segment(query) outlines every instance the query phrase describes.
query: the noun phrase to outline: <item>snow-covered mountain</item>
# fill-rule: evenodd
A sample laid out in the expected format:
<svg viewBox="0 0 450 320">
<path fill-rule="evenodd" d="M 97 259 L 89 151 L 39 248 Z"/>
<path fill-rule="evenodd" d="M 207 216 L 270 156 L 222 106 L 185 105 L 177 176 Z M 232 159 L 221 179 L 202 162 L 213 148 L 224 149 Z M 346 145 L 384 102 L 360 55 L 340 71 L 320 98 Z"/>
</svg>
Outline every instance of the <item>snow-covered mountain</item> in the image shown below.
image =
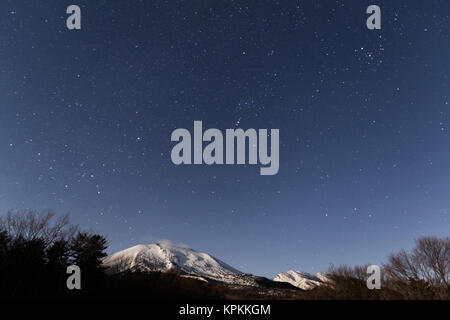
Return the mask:
<svg viewBox="0 0 450 320">
<path fill-rule="evenodd" d="M 175 245 L 169 242 L 155 243 L 157 244 L 138 245 L 118 252 L 106 257 L 103 261 L 103 265 L 108 273 L 112 274 L 121 273 L 127 271 L 138 271 L 145 272 L 156 271 L 165 272 L 171 270 L 175 270 L 179 272 L 181 277 L 187 277 L 196 279 L 202 281 L 210 282 L 218 281 L 232 287 L 250 287 L 276 289 L 295 289 L 295 287 L 302 289 L 310 289 L 318 285 L 321 281 L 321 274 L 312 275 L 305 273 L 292 271 L 278 274 L 273 281 L 266 278 L 249 274 L 243 273 L 220 260 L 206 253 L 196 251 L 190 248 Z"/>
<path fill-rule="evenodd" d="M 199 252 L 189 248 L 177 246 L 167 242 L 144 245 L 139 245 L 120 251 L 109 256 L 103 260 L 103 264 L 109 273 L 118 273 L 129 270 L 150 271 L 167 271 L 173 269 L 181 270 L 191 275 L 202 277 L 225 282 L 234 282 L 235 277 L 242 274 L 240 271 L 206 253 Z"/>
<path fill-rule="evenodd" d="M 327 277 L 321 273 L 317 273 L 314 275 L 300 271 L 296 271 L 290 270 L 290 271 L 277 274 L 273 280 L 279 282 L 286 282 L 291 284 L 294 286 L 304 290 L 310 290 L 322 284 L 327 281 Z"/>
</svg>

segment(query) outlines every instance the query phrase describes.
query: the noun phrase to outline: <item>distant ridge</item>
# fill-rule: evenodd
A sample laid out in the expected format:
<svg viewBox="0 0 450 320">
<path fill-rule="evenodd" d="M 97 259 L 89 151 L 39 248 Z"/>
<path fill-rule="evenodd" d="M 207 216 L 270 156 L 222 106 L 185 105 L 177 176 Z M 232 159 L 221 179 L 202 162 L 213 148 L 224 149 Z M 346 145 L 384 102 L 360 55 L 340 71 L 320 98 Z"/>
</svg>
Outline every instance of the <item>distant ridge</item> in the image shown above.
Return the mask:
<svg viewBox="0 0 450 320">
<path fill-rule="evenodd" d="M 279 282 L 286 282 L 291 284 L 294 286 L 304 290 L 311 290 L 329 280 L 327 278 L 323 273 L 317 273 L 314 275 L 304 272 L 291 270 L 289 271 L 277 274 L 273 280 Z"/>
</svg>

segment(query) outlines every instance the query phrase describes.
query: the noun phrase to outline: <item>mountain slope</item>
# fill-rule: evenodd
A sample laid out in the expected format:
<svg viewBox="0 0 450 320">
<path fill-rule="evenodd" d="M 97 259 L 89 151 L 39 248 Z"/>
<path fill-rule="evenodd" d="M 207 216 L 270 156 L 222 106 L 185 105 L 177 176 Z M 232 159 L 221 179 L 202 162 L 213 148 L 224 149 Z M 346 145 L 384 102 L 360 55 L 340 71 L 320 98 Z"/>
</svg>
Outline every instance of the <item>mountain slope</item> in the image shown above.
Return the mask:
<svg viewBox="0 0 450 320">
<path fill-rule="evenodd" d="M 286 282 L 291 284 L 294 286 L 304 290 L 310 290 L 322 284 L 327 281 L 326 276 L 320 273 L 314 275 L 300 271 L 296 271 L 290 270 L 290 271 L 277 274 L 273 280 L 279 282 Z"/>
<path fill-rule="evenodd" d="M 109 273 L 119 273 L 127 270 L 152 271 L 167 271 L 171 269 L 178 269 L 190 274 L 221 281 L 229 282 L 236 276 L 242 274 L 240 271 L 217 259 L 206 253 L 199 252 L 189 248 L 176 246 L 172 244 L 164 242 L 155 244 L 139 245 L 123 250 L 109 256 L 103 260 L 103 264 L 107 269 Z"/>
<path fill-rule="evenodd" d="M 238 288 L 249 287 L 273 290 L 282 290 L 286 289 L 295 290 L 307 288 L 312 284 L 313 279 L 299 286 L 298 283 L 301 282 L 297 277 L 290 280 L 280 274 L 273 280 L 262 277 L 244 273 L 234 268 L 220 260 L 206 253 L 201 252 L 185 247 L 176 246 L 168 242 L 163 242 L 155 244 L 139 245 L 117 252 L 107 257 L 103 260 L 103 265 L 106 269 L 106 273 L 113 274 L 122 273 L 126 271 L 133 271 L 150 272 L 154 271 L 165 272 L 172 270 L 176 271 L 184 278 L 191 278 L 213 284 L 220 283 L 232 288 Z"/>
</svg>

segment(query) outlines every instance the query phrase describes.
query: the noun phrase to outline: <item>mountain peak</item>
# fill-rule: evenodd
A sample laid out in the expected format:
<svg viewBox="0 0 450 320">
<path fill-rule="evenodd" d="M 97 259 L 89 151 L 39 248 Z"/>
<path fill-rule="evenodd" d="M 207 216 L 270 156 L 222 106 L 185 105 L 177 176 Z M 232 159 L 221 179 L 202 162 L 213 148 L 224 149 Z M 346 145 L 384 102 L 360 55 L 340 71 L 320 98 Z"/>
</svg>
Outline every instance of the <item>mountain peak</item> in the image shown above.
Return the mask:
<svg viewBox="0 0 450 320">
<path fill-rule="evenodd" d="M 315 275 L 300 271 L 289 270 L 289 271 L 277 274 L 273 280 L 280 282 L 285 282 L 289 283 L 298 288 L 306 290 L 310 290 L 322 284 L 327 281 L 327 277 L 321 273 L 316 273 Z"/>
<path fill-rule="evenodd" d="M 218 259 L 206 253 L 200 252 L 184 246 L 178 246 L 166 241 L 153 244 L 140 244 L 118 252 L 106 257 L 103 261 L 103 265 L 108 268 L 108 272 L 113 273 L 120 273 L 128 270 L 151 271 L 167 271 L 171 269 L 178 269 L 191 274 L 206 277 L 217 280 L 221 280 L 230 276 L 242 274 L 243 273 Z"/>
</svg>

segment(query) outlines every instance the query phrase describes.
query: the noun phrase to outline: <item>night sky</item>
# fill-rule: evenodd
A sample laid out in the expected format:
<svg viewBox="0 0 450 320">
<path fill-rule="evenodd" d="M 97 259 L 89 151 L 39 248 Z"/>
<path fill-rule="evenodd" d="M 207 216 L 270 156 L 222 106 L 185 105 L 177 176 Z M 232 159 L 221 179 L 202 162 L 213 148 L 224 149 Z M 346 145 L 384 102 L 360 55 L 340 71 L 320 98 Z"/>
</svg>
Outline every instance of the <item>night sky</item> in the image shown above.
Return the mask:
<svg viewBox="0 0 450 320">
<path fill-rule="evenodd" d="M 151 243 L 166 239 L 209 253 L 242 271 L 270 277 L 290 269 L 312 272 L 325 271 L 329 264 L 382 263 L 390 252 L 413 247 L 414 239 L 422 235 L 449 236 L 450 223 L 450 2 L 446 0 L 360 1 L 175 1 L 100 0 L 46 1 L 2 0 L 0 4 L 0 215 L 11 209 L 51 210 L 59 214 L 70 213 L 72 222 L 107 236 L 110 253 L 141 243 Z M 280 169 L 276 176 L 260 176 L 259 165 L 174 165 L 171 160 L 171 132 L 179 127 L 193 131 L 194 120 L 202 120 L 204 128 L 280 129 Z M 66 8 L 73 3 L 82 7 L 82 30 L 68 30 Z M 382 30 L 368 30 L 366 8 L 373 3 L 382 7 Z"/>
</svg>

